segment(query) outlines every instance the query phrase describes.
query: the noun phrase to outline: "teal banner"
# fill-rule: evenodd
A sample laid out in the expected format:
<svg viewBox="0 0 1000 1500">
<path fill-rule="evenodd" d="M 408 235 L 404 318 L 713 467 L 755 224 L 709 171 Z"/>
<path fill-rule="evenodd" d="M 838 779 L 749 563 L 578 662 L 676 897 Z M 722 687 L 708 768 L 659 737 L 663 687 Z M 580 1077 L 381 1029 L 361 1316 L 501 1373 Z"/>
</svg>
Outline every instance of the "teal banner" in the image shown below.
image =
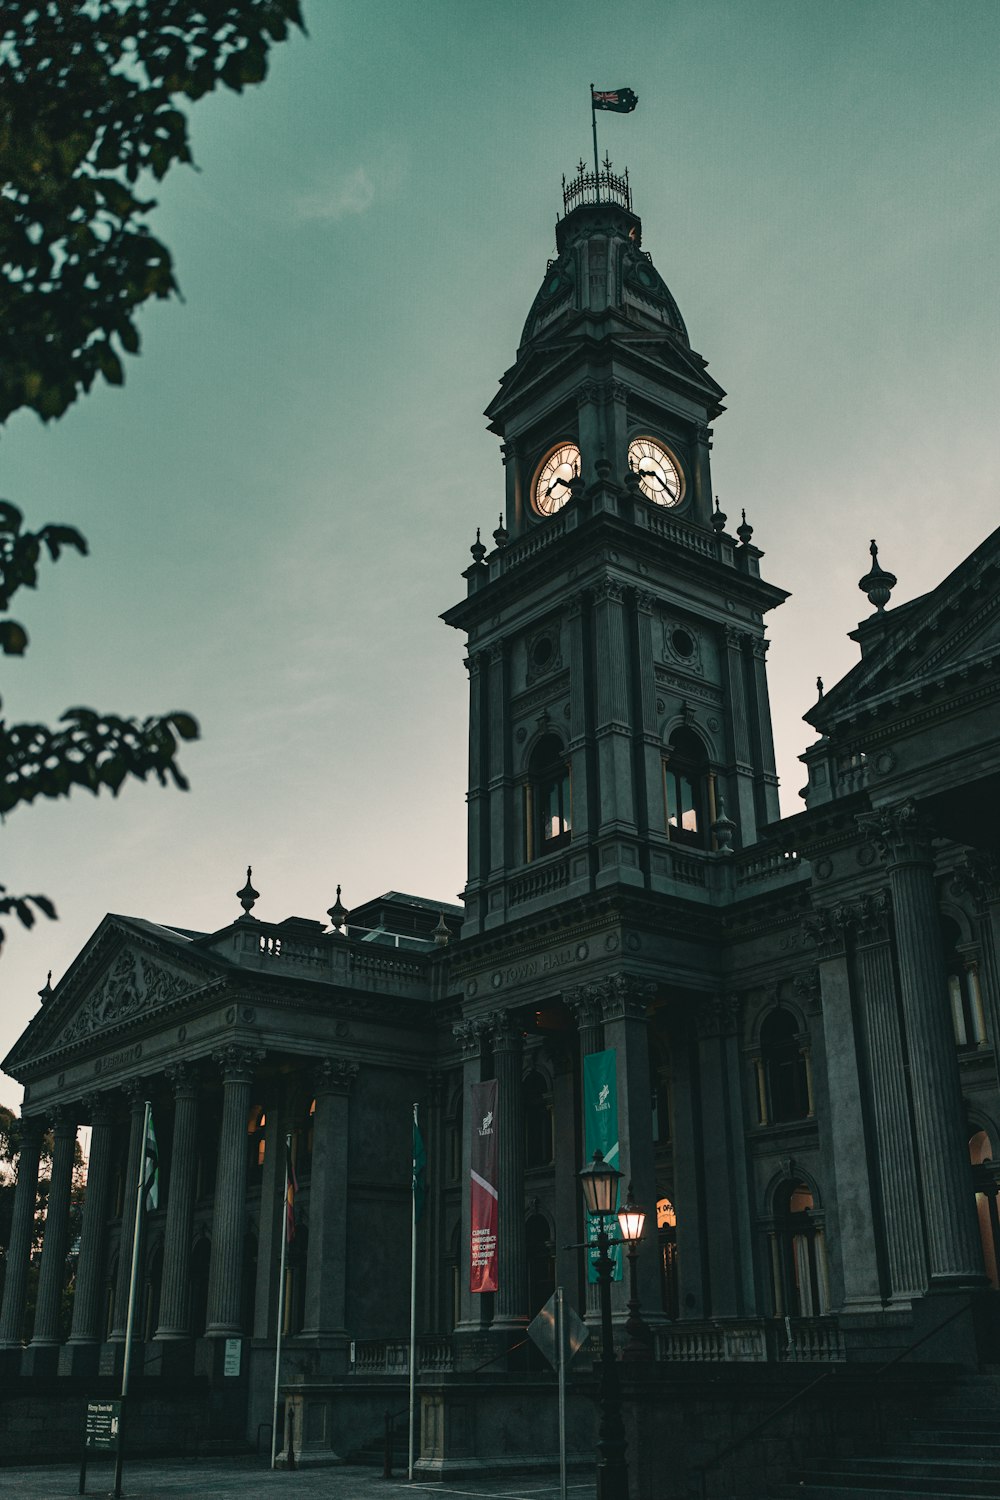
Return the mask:
<svg viewBox="0 0 1000 1500">
<path fill-rule="evenodd" d="M 587 1163 L 593 1159 L 594 1152 L 599 1150 L 608 1164 L 620 1170 L 619 1155 L 618 1107 L 615 1048 L 585 1055 L 583 1061 L 584 1120 L 585 1128 L 585 1152 Z M 622 1245 L 615 1244 L 610 1251 L 613 1264 L 612 1279 L 619 1282 L 623 1275 Z M 596 1245 L 599 1222 L 598 1218 L 588 1215 L 587 1238 Z M 607 1219 L 605 1227 L 610 1237 L 617 1238 L 619 1233 L 617 1217 Z M 592 1283 L 599 1281 L 593 1254 L 588 1269 L 588 1279 Z"/>
</svg>

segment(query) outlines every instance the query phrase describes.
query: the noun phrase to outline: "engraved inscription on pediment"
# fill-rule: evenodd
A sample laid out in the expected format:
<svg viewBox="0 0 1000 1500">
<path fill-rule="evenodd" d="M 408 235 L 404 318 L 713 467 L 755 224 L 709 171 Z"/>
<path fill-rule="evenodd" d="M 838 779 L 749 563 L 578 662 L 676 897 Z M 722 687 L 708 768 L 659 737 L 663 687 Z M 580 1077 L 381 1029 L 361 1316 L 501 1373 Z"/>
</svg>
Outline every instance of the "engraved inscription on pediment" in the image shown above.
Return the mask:
<svg viewBox="0 0 1000 1500">
<path fill-rule="evenodd" d="M 84 1002 L 71 1019 L 61 1036 L 63 1042 L 78 1040 L 124 1020 L 141 1015 L 194 988 L 192 979 L 159 967 L 137 953 L 126 950 L 118 956 L 100 988 Z"/>
</svg>

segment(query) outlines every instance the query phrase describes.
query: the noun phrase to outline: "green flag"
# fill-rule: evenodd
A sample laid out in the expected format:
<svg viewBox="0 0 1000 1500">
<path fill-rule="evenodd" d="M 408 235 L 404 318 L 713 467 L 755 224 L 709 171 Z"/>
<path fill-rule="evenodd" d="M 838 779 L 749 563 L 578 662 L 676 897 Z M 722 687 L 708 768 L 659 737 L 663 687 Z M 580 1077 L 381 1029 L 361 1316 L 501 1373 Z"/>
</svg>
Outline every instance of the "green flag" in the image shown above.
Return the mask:
<svg viewBox="0 0 1000 1500">
<path fill-rule="evenodd" d="M 583 1061 L 583 1088 L 585 1111 L 585 1153 L 587 1162 L 591 1160 L 595 1151 L 601 1151 L 604 1159 L 611 1167 L 619 1168 L 619 1147 L 616 1054 L 615 1048 L 585 1055 Z M 613 1264 L 612 1280 L 621 1281 L 623 1273 L 622 1247 L 618 1242 L 609 1248 Z M 599 1220 L 594 1216 L 589 1218 L 587 1233 L 591 1242 L 596 1243 Z M 589 1282 L 596 1283 L 598 1279 L 593 1255 L 589 1267 Z M 613 1237 L 616 1233 L 617 1221 L 612 1219 L 604 1226 Z"/>
<path fill-rule="evenodd" d="M 420 1130 L 414 1117 L 412 1145 L 412 1187 L 415 1221 L 419 1222 L 422 1216 L 427 1191 L 426 1174 L 426 1152 Z"/>
</svg>

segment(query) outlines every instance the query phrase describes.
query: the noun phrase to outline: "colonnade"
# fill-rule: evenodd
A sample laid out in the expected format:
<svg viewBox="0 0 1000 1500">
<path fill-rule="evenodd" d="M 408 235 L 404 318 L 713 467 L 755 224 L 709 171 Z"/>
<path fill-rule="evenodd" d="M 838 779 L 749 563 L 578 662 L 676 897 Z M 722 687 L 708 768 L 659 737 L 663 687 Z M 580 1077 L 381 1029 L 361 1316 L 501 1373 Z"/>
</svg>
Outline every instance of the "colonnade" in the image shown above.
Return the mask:
<svg viewBox="0 0 1000 1500">
<path fill-rule="evenodd" d="M 213 1088 L 221 1090 L 222 1108 L 214 1191 L 209 1220 L 210 1250 L 205 1338 L 222 1341 L 248 1332 L 274 1337 L 273 1307 L 267 1305 L 281 1241 L 270 1222 L 281 1218 L 285 1128 L 289 1128 L 283 1079 L 258 1082 L 273 1106 L 266 1135 L 270 1148 L 262 1186 L 259 1231 L 269 1262 L 259 1270 L 254 1329 L 243 1329 L 244 1254 L 249 1224 L 247 1202 L 249 1175 L 248 1123 L 262 1050 L 232 1044 L 205 1058 L 173 1063 L 163 1073 L 91 1093 L 46 1114 L 25 1115 L 0 1317 L 0 1352 L 22 1349 L 42 1140 L 46 1127 L 53 1130 L 53 1152 L 32 1335 L 24 1354 L 24 1373 L 93 1373 L 102 1347 L 125 1343 L 135 1194 L 142 1153 L 145 1101 L 151 1097 L 162 1140 L 168 1090 L 173 1104 L 164 1212 L 157 1227 L 162 1234 L 162 1273 L 155 1341 L 164 1345 L 189 1341 L 193 1335 L 190 1276 L 204 1115 L 200 1107 Z M 308 1255 L 304 1334 L 345 1339 L 346 1221 L 342 1206 L 347 1190 L 348 1096 L 359 1065 L 346 1059 L 325 1057 L 311 1071 L 308 1084 L 315 1089 L 314 1148 L 310 1187 L 310 1232 L 314 1253 Z M 77 1133 L 80 1124 L 90 1124 L 91 1138 L 69 1335 L 63 1345 L 61 1323 Z M 128 1130 L 120 1224 L 111 1201 L 124 1107 Z M 108 1308 L 109 1272 L 117 1249 L 118 1260 Z"/>
</svg>

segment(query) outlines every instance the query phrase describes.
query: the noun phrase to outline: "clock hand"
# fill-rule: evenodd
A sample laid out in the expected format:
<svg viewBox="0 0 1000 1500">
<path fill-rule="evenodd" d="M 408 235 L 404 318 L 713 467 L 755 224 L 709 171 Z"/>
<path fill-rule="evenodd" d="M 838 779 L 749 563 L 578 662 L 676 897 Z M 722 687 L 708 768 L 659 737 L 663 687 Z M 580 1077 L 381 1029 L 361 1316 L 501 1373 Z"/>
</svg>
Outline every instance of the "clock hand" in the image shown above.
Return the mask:
<svg viewBox="0 0 1000 1500">
<path fill-rule="evenodd" d="M 660 487 L 666 488 L 666 482 L 657 469 L 645 469 L 640 466 L 639 471 L 640 478 L 644 478 L 648 480 L 655 480 Z"/>
</svg>

